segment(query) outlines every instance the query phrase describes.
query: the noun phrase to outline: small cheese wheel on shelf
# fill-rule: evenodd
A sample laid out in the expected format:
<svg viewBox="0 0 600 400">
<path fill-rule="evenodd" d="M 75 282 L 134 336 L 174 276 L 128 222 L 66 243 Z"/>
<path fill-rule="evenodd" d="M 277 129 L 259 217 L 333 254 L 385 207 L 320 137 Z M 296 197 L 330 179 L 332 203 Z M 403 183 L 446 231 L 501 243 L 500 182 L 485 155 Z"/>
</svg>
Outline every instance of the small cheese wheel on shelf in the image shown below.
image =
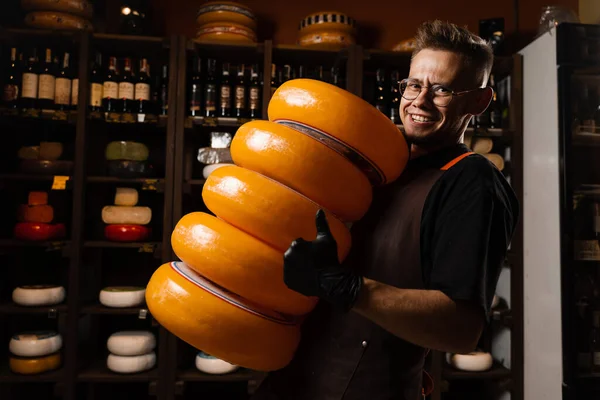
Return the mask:
<svg viewBox="0 0 600 400">
<path fill-rule="evenodd" d="M 102 210 L 102 221 L 106 224 L 115 224 L 138 225 L 146 225 L 150 223 L 152 218 L 152 212 L 151 208 L 144 206 L 105 206 Z"/>
<path fill-rule="evenodd" d="M 227 23 L 210 23 L 199 27 L 196 33 L 196 40 L 200 41 L 203 40 L 212 40 L 230 42 L 236 42 L 253 43 L 257 41 L 255 32 L 239 24 Z"/>
<path fill-rule="evenodd" d="M 108 161 L 113 160 L 145 161 L 149 158 L 149 149 L 145 144 L 132 141 L 112 141 L 107 146 L 105 150 L 105 157 Z"/>
<path fill-rule="evenodd" d="M 348 35 L 354 36 L 356 32 L 356 20 L 346 14 L 335 11 L 321 11 L 309 15 L 300 22 L 299 30 L 301 35 L 312 33 L 319 33 L 325 31 L 336 31 L 344 33 Z"/>
<path fill-rule="evenodd" d="M 450 355 L 449 360 L 451 365 L 457 369 L 464 371 L 479 372 L 487 371 L 492 367 L 493 363 L 493 359 L 491 354 L 487 352 L 477 351 L 466 354 L 454 354 Z"/>
<path fill-rule="evenodd" d="M 109 354 L 107 358 L 107 368 L 114 372 L 131 374 L 146 371 L 153 368 L 156 363 L 156 355 L 154 351 L 146 354 L 134 356 L 121 356 L 113 354 Z"/>
<path fill-rule="evenodd" d="M 104 233 L 107 240 L 118 242 L 139 242 L 147 240 L 150 236 L 151 230 L 149 227 L 141 225 L 125 224 L 111 224 L 105 226 Z"/>
<path fill-rule="evenodd" d="M 373 185 L 381 185 L 397 179 L 406 166 L 409 156 L 409 147 L 402 133 L 392 121 L 365 100 L 334 85 L 313 79 L 296 79 L 285 82 L 277 89 L 269 102 L 268 115 L 270 121 L 287 125 L 325 143 L 350 160 L 368 176 Z M 376 135 L 376 139 L 371 135 Z"/>
<path fill-rule="evenodd" d="M 228 362 L 207 354 L 204 352 L 200 351 L 197 355 L 195 359 L 195 365 L 198 370 L 208 374 L 227 374 L 235 371 L 239 369 L 239 366 L 234 365 Z"/>
<path fill-rule="evenodd" d="M 256 30 L 257 26 L 257 19 L 253 11 L 245 5 L 239 3 L 226 1 L 212 1 L 204 4 L 199 8 L 196 19 L 197 24 L 201 26 L 206 24 L 218 22 L 226 22 L 235 23 L 246 27 L 252 30 Z"/>
<path fill-rule="evenodd" d="M 213 172 L 203 187 L 202 197 L 208 209 L 221 219 L 263 241 L 284 253 L 295 239 L 300 237 L 310 241 L 316 237 L 315 215 L 320 206 L 308 198 L 275 181 L 248 169 L 242 168 L 234 165 L 225 167 Z M 339 260 L 343 261 L 349 252 L 351 244 L 350 232 L 342 222 L 326 210 L 329 225 L 337 244 Z"/>
<path fill-rule="evenodd" d="M 66 30 L 70 31 L 81 30 L 92 30 L 93 28 L 90 21 L 78 16 L 70 14 L 52 11 L 36 11 L 28 13 L 25 17 L 25 24 L 30 27 L 39 29 L 58 30 Z"/>
<path fill-rule="evenodd" d="M 9 351 L 14 355 L 24 357 L 37 357 L 44 356 L 55 353 L 61 349 L 63 344 L 61 335 L 54 331 L 28 331 L 16 334 L 11 337 L 9 344 Z"/>
<path fill-rule="evenodd" d="M 203 168 L 203 176 L 206 180 L 210 175 L 210 174 L 219 168 L 226 166 L 232 165 L 236 165 L 235 164 L 227 163 L 219 163 L 215 164 L 212 164 L 208 165 Z"/>
<path fill-rule="evenodd" d="M 39 152 L 40 150 L 39 146 L 24 146 L 20 147 L 17 154 L 19 159 L 24 160 L 35 160 L 39 159 Z"/>
<path fill-rule="evenodd" d="M 231 145 L 231 155 L 236 165 L 257 172 L 282 184 L 302 194 L 345 221 L 356 221 L 366 213 L 372 200 L 372 187 L 366 175 L 348 159 L 317 139 L 286 126 L 267 121 L 251 121 L 241 126 L 237 131 Z M 310 162 L 307 162 L 307 155 L 310 155 Z"/>
<path fill-rule="evenodd" d="M 55 370 L 61 366 L 61 353 L 54 353 L 47 356 L 26 358 L 13 356 L 9 356 L 9 368 L 13 373 L 25 375 L 35 375 L 50 371 Z"/>
<path fill-rule="evenodd" d="M 209 214 L 201 212 L 194 212 L 181 217 L 171 235 L 172 248 L 176 255 L 193 270 L 212 282 L 252 302 L 273 310 L 292 315 L 302 315 L 311 311 L 316 304 L 316 299 L 304 296 L 286 286 L 283 279 L 283 252 L 276 250 L 260 240 Z"/>
<path fill-rule="evenodd" d="M 149 310 L 157 321 L 168 330 L 181 339 L 194 347 L 235 365 L 259 371 L 272 371 L 284 367 L 291 361 L 300 339 L 300 330 L 299 321 L 273 311 L 267 310 L 224 289 L 202 277 L 181 262 L 165 263 L 154 272 L 148 284 L 146 298 Z"/>
<path fill-rule="evenodd" d="M 489 153 L 484 155 L 491 163 L 495 165 L 498 170 L 502 171 L 504 168 L 504 160 L 502 156 L 498 154 L 493 153 Z"/>
<path fill-rule="evenodd" d="M 24 306 L 46 306 L 59 304 L 64 301 L 66 294 L 65 288 L 61 286 L 51 285 L 23 285 L 15 288 L 12 293 L 12 299 L 14 303 Z"/>
<path fill-rule="evenodd" d="M 133 307 L 141 305 L 144 301 L 145 292 L 145 288 L 132 286 L 110 286 L 112 287 L 107 287 L 101 290 L 99 296 L 99 300 L 101 304 L 107 307 L 118 308 Z"/>
<path fill-rule="evenodd" d="M 155 349 L 156 345 L 156 339 L 154 334 L 149 331 L 121 331 L 111 334 L 107 341 L 107 347 L 110 353 L 119 356 L 137 356 L 149 353 Z"/>
<path fill-rule="evenodd" d="M 19 222 L 24 222 L 43 223 L 47 224 L 52 222 L 54 218 L 54 210 L 53 206 L 47 205 L 36 205 L 32 206 L 23 204 L 18 207 L 17 218 Z"/>
<path fill-rule="evenodd" d="M 46 192 L 37 191 L 33 191 L 28 193 L 28 205 L 32 206 L 39 205 L 47 205 L 48 203 L 48 193 Z"/>
<path fill-rule="evenodd" d="M 57 11 L 80 16 L 90 20 L 93 15 L 93 6 L 89 1 L 85 0 L 21 0 L 21 6 L 24 11 Z"/>
<path fill-rule="evenodd" d="M 40 142 L 40 149 L 39 156 L 41 160 L 47 160 L 54 161 L 59 159 L 63 152 L 63 144 L 59 142 Z"/>
<path fill-rule="evenodd" d="M 15 225 L 14 232 L 15 238 L 27 241 L 48 241 L 63 238 L 66 234 L 66 229 L 65 225 L 61 223 L 49 224 L 45 223 L 23 222 L 19 222 Z"/>
<path fill-rule="evenodd" d="M 131 188 L 117 187 L 115 193 L 114 204 L 117 206 L 136 206 L 139 200 L 139 195 L 137 189 Z"/>
</svg>

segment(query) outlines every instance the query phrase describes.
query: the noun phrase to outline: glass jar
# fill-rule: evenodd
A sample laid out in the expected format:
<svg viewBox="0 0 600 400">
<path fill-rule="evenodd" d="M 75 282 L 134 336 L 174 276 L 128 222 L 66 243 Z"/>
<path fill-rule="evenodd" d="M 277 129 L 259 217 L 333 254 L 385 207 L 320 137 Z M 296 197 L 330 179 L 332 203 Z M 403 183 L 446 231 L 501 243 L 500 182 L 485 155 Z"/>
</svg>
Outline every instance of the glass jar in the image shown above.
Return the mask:
<svg viewBox="0 0 600 400">
<path fill-rule="evenodd" d="M 558 6 L 543 6 L 542 9 L 540 20 L 539 19 L 538 35 L 542 35 L 542 34 L 563 22 L 578 23 L 580 22 L 578 17 L 576 13 L 570 9 L 564 7 Z"/>
</svg>

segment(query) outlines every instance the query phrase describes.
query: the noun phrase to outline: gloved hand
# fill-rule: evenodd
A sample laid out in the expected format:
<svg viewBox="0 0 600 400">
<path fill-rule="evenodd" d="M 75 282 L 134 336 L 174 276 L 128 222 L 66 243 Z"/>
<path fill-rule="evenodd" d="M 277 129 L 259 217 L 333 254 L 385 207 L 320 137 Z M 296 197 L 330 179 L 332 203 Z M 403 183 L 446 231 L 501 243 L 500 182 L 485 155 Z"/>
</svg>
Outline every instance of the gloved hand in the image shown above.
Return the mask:
<svg viewBox="0 0 600 400">
<path fill-rule="evenodd" d="M 354 273 L 349 269 L 341 266 L 337 254 L 337 244 L 330 231 L 324 210 L 319 209 L 316 215 L 316 221 L 317 235 L 315 240 L 307 241 L 301 238 L 294 240 L 284 255 L 284 281 L 288 288 L 307 296 L 316 296 L 329 302 L 342 311 L 348 311 L 353 307 L 363 283 L 362 277 Z"/>
</svg>

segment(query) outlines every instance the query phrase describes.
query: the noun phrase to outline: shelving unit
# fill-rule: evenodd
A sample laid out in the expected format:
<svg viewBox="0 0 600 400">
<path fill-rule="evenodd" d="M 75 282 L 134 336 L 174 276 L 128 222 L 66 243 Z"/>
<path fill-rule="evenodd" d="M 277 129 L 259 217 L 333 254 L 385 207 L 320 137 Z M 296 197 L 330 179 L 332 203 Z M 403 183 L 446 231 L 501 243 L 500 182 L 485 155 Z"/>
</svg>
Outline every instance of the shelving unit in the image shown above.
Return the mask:
<svg viewBox="0 0 600 400">
<path fill-rule="evenodd" d="M 203 374 L 194 367 L 195 350 L 158 324 L 143 304 L 137 307 L 108 308 L 98 302 L 100 288 L 112 285 L 145 285 L 154 270 L 164 263 L 176 259 L 170 243 L 171 232 L 182 216 L 193 211 L 207 211 L 200 198 L 205 178 L 195 155 L 199 147 L 207 146 L 211 129 L 234 133 L 248 118 L 192 117 L 187 114 L 189 66 L 194 55 L 234 63 L 257 64 L 262 74 L 261 119 L 266 119 L 271 90 L 271 64 L 323 65 L 325 69 L 336 68 L 343 73 L 343 88 L 361 97 L 369 75 L 363 72 L 380 63 L 400 65 L 407 71 L 411 57 L 402 54 L 368 50 L 355 45 L 341 51 L 310 50 L 296 46 L 276 46 L 270 41 L 253 45 L 229 45 L 214 43 L 199 43 L 177 36 L 162 38 L 20 30 L 1 30 L 0 35 L 0 52 L 4 53 L 9 45 L 25 43 L 71 45 L 77 60 L 79 85 L 78 108 L 87 110 L 89 102 L 90 65 L 96 51 L 120 57 L 148 57 L 153 65 L 168 64 L 168 113 L 155 119 L 137 118 L 132 122 L 74 111 L 66 113 L 48 112 L 35 118 L 0 112 L 0 128 L 20 131 L 12 139 L 17 142 L 44 135 L 56 136 L 55 129 L 64 129 L 60 139 L 71 147 L 73 170 L 66 176 L 24 174 L 14 170 L 14 149 L 4 145 L 5 158 L 0 166 L 0 191 L 12 194 L 1 201 L 6 210 L 13 210 L 20 200 L 12 197 L 34 190 L 46 190 L 62 199 L 58 202 L 66 209 L 67 237 L 45 242 L 20 241 L 12 237 L 13 219 L 4 220 L 0 229 L 0 256 L 19 271 L 0 284 L 0 340 L 7 344 L 10 335 L 29 326 L 52 327 L 63 335 L 63 363 L 59 370 L 40 375 L 22 376 L 11 373 L 7 367 L 8 354 L 0 358 L 0 389 L 12 400 L 35 391 L 36 398 L 50 399 L 54 393 L 67 400 L 100 398 L 131 389 L 128 399 L 182 400 L 218 394 L 242 400 L 263 378 L 264 374 L 243 370 L 220 376 Z M 522 286 L 519 279 L 522 257 L 519 232 L 507 259 L 511 272 L 511 308 L 492 314 L 492 325 L 511 328 L 511 370 L 498 363 L 492 370 L 481 373 L 463 373 L 446 366 L 441 354 L 433 352 L 430 357 L 431 372 L 438 384 L 430 400 L 444 399 L 441 388 L 453 381 L 511 380 L 512 400 L 522 399 L 522 372 L 519 368 L 522 351 Z M 147 241 L 131 243 L 111 242 L 103 237 L 101 211 L 103 206 L 112 204 L 115 187 L 133 187 L 139 191 L 139 204 L 152 207 L 152 235 Z M 150 330 L 157 334 L 157 364 L 152 370 L 135 374 L 116 374 L 106 368 L 106 339 L 110 333 L 131 328 Z M 146 143 L 155 154 L 156 168 L 153 177 L 121 178 L 107 175 L 103 154 L 106 144 L 113 140 L 134 140 Z M 510 129 L 472 132 L 476 136 L 484 136 L 512 147 L 512 176 L 515 187 L 520 196 L 520 148 L 518 59 L 501 59 L 502 68 L 514 67 Z M 11 303 L 10 293 L 15 285 L 28 284 L 33 276 L 38 280 L 55 280 L 66 288 L 66 302 L 55 306 L 26 308 Z M 42 263 L 46 272 L 36 276 Z M 151 75 L 160 72 L 152 66 Z"/>
</svg>

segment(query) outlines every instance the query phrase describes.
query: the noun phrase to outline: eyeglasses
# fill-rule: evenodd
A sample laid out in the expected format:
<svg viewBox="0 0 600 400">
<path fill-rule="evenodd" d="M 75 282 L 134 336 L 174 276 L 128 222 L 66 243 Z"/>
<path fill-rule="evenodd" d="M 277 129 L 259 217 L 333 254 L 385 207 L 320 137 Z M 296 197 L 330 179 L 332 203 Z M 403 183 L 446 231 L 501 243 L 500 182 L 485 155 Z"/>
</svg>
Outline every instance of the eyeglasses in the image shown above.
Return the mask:
<svg viewBox="0 0 600 400">
<path fill-rule="evenodd" d="M 414 80 L 408 79 L 403 79 L 399 85 L 399 90 L 403 98 L 410 101 L 416 99 L 420 94 L 423 88 L 429 89 L 427 93 L 431 96 L 433 102 L 436 106 L 443 107 L 447 106 L 450 103 L 454 96 L 459 96 L 471 92 L 480 90 L 483 88 L 479 88 L 458 92 L 456 92 L 442 85 L 423 86 Z"/>
</svg>

